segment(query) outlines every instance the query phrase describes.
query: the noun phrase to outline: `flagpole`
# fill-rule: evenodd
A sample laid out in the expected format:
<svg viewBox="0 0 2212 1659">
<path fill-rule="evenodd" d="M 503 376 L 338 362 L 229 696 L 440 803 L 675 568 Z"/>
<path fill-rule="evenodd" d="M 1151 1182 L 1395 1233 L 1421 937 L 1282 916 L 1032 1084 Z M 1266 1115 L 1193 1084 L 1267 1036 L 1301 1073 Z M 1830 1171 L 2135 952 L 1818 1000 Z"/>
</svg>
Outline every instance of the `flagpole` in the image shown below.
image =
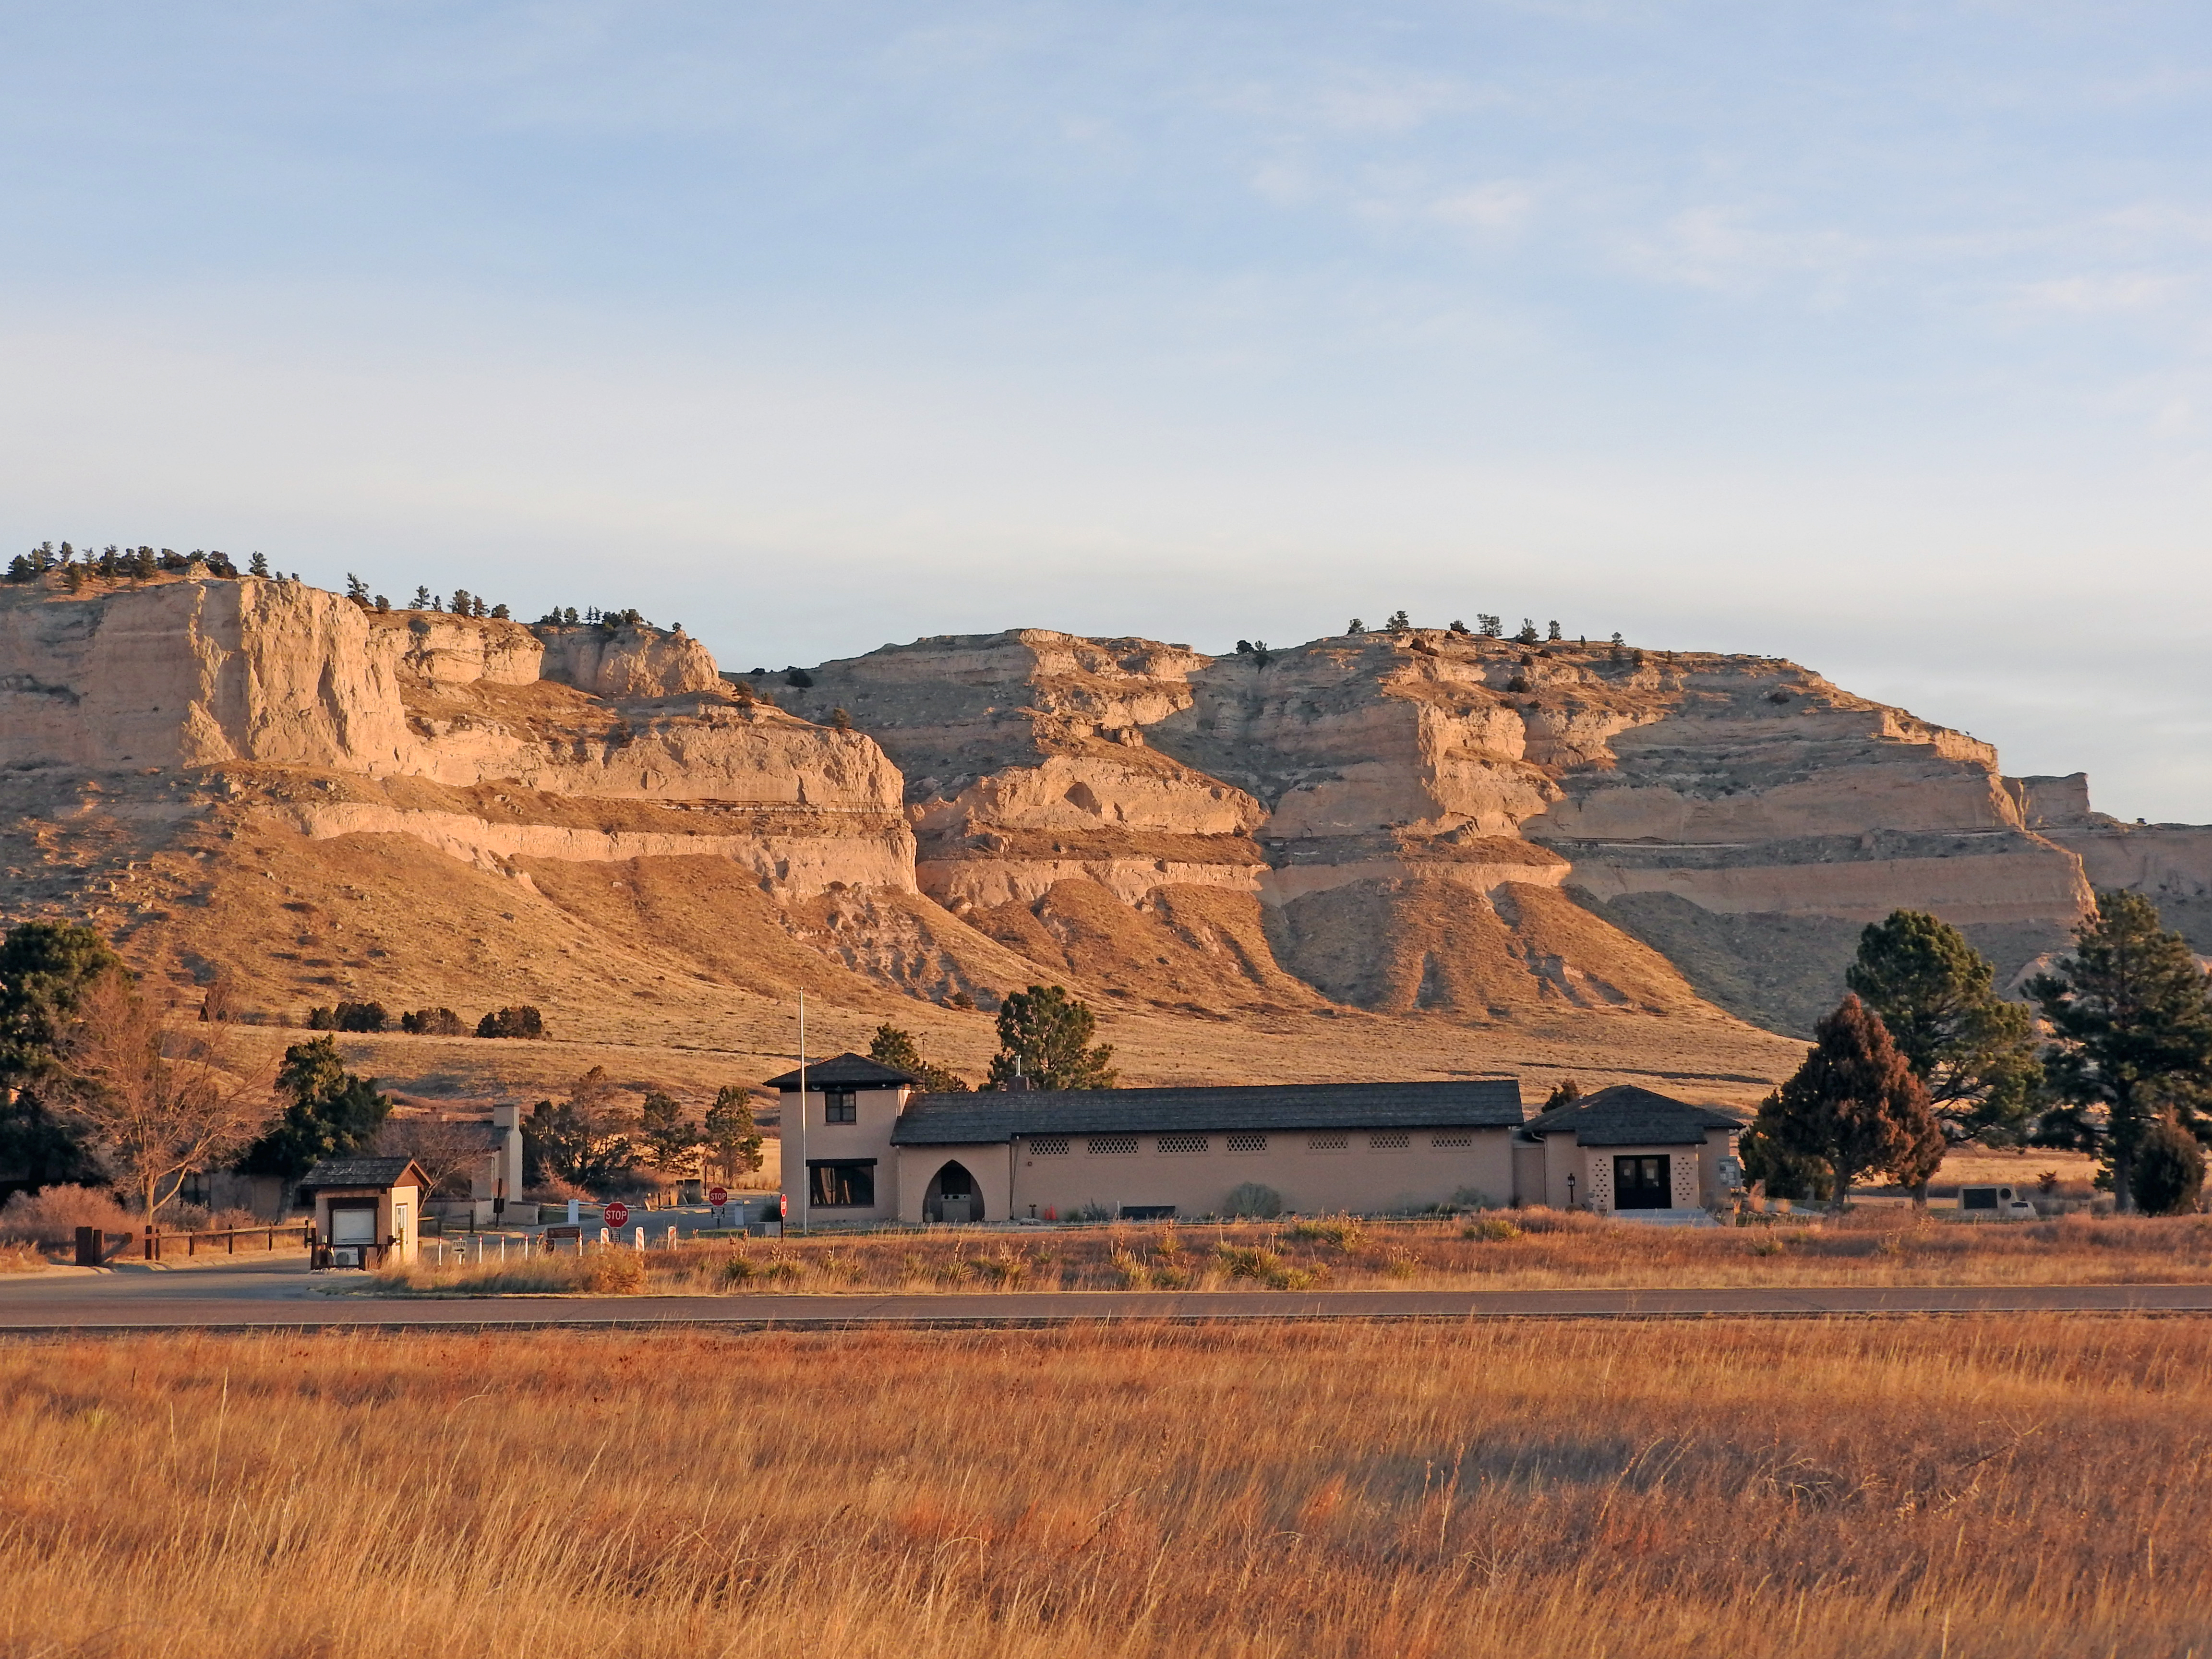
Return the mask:
<svg viewBox="0 0 2212 1659">
<path fill-rule="evenodd" d="M 811 1231 L 811 1173 L 805 1160 L 807 1092 L 805 1048 L 805 995 L 802 990 L 799 994 L 799 1173 L 801 1181 L 800 1200 L 800 1230 L 803 1234 Z"/>
</svg>

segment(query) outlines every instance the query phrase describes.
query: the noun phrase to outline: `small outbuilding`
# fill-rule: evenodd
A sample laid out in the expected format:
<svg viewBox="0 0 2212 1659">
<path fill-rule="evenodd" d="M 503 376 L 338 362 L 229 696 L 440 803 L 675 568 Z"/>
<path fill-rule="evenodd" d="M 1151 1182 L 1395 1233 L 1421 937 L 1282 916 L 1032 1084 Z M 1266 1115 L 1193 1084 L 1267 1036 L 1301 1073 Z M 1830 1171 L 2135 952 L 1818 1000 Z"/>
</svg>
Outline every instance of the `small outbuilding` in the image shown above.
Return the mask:
<svg viewBox="0 0 2212 1659">
<path fill-rule="evenodd" d="M 1521 1126 L 1516 1146 L 1515 1188 L 1521 1202 L 1611 1213 L 1686 1212 L 1719 1206 L 1736 1183 L 1735 1138 L 1744 1126 L 1738 1118 L 1632 1085 L 1621 1085 L 1540 1114 Z"/>
<path fill-rule="evenodd" d="M 416 1259 L 422 1202 L 431 1183 L 411 1158 L 329 1158 L 317 1163 L 300 1184 L 300 1194 L 313 1202 L 313 1267 L 373 1268 L 389 1262 L 410 1263 Z"/>
</svg>

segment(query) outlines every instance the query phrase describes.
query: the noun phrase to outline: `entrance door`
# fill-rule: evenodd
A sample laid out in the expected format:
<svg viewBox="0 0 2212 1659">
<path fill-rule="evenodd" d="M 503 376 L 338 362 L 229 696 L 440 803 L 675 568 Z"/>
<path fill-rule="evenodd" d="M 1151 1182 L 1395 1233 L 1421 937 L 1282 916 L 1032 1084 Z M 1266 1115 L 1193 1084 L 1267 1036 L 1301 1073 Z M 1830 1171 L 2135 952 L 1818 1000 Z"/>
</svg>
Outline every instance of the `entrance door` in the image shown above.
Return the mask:
<svg viewBox="0 0 2212 1659">
<path fill-rule="evenodd" d="M 981 1196 L 972 1175 L 957 1160 L 944 1164 L 932 1179 L 924 1194 L 924 1218 L 930 1221 L 957 1223 L 983 1220 Z"/>
<path fill-rule="evenodd" d="M 1614 1207 L 1619 1210 L 1672 1208 L 1671 1158 L 1668 1155 L 1615 1156 L 1614 1164 Z"/>
</svg>

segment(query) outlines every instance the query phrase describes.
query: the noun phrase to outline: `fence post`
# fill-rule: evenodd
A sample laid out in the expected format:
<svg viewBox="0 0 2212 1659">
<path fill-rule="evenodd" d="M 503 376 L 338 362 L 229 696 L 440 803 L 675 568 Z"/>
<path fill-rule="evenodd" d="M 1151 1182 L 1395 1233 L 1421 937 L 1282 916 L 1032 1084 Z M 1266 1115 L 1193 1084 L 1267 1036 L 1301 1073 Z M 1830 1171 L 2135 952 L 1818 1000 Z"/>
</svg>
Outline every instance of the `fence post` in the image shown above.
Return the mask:
<svg viewBox="0 0 2212 1659">
<path fill-rule="evenodd" d="M 666 1228 L 665 1248 L 672 1251 L 678 1248 L 678 1226 L 672 1224 Z"/>
<path fill-rule="evenodd" d="M 101 1267 L 103 1237 L 100 1228 L 79 1226 L 76 1230 L 76 1265 L 82 1267 Z"/>
</svg>

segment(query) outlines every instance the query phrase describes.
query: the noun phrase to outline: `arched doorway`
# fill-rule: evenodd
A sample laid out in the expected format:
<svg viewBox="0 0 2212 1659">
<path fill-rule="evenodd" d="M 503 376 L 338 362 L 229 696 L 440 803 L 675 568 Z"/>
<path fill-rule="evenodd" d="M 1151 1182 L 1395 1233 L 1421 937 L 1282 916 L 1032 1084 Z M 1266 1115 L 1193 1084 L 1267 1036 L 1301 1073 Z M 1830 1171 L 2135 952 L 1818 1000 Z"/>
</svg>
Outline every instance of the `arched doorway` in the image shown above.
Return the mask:
<svg viewBox="0 0 2212 1659">
<path fill-rule="evenodd" d="M 933 1222 L 969 1222 L 983 1220 L 981 1195 L 972 1174 L 957 1160 L 946 1162 L 930 1180 L 925 1193 L 923 1203 L 924 1219 Z"/>
</svg>

